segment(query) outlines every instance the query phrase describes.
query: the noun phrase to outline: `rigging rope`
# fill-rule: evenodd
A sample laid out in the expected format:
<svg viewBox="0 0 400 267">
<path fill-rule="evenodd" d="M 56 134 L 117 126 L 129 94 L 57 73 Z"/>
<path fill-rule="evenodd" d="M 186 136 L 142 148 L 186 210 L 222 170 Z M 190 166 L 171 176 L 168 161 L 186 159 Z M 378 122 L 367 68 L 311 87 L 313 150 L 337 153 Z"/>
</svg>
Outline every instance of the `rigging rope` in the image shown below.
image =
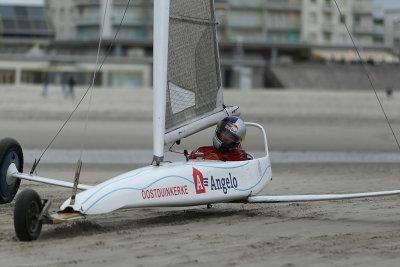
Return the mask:
<svg viewBox="0 0 400 267">
<path fill-rule="evenodd" d="M 94 71 L 92 81 L 90 86 L 89 87 L 90 93 L 88 105 L 86 114 L 86 118 L 84 128 L 84 132 L 81 141 L 79 160 L 81 161 L 84 147 L 84 145 L 86 138 L 88 121 L 93 92 L 93 88 L 96 76 L 96 71 Z M 96 60 L 95 64 L 94 69 L 95 70 L 97 66 L 101 48 L 102 38 L 104 27 L 104 22 L 106 17 L 108 6 L 109 0 L 107 0 L 106 3 L 102 20 L 100 32 L 99 30 L 99 42 L 97 52 Z"/>
<path fill-rule="evenodd" d="M 85 92 L 75 107 L 66 120 L 62 125 L 58 131 L 46 147 L 37 161 L 35 157 L 35 161 L 30 172 L 31 176 L 32 175 L 44 154 L 46 153 L 49 148 L 66 125 L 69 121 L 87 94 L 92 87 L 93 82 L 86 90 Z M 127 4 L 126 4 L 124 12 L 119 25 L 112 41 L 108 48 L 108 49 L 98 69 L 94 71 L 94 75 L 95 77 L 96 73 L 100 72 L 106 60 L 110 54 L 111 52 L 111 48 L 112 48 L 114 44 L 121 27 L 126 14 L 128 8 L 130 4 L 131 0 L 128 0 Z M 96 67 L 97 65 L 97 59 L 96 61 Z M 94 77 L 93 80 L 94 82 Z"/>
<path fill-rule="evenodd" d="M 384 115 L 388 125 L 390 129 L 398 148 L 400 151 L 400 145 L 392 126 L 384 108 L 380 99 L 377 93 L 377 91 L 374 85 L 367 68 L 365 62 L 363 61 L 358 48 L 348 27 L 345 21 L 343 19 L 343 23 L 348 33 L 353 45 L 354 49 L 355 49 L 361 64 L 363 67 L 365 73 L 374 92 L 376 98 Z M 342 19 L 343 15 L 336 0 L 334 0 L 336 6 Z"/>
</svg>

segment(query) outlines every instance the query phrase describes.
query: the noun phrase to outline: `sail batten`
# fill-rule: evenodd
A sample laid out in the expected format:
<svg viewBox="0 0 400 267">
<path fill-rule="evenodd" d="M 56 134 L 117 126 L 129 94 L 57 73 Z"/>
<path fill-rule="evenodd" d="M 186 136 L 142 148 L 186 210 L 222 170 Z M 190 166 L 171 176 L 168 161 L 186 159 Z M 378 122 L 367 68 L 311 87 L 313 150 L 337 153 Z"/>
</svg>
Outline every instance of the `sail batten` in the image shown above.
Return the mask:
<svg viewBox="0 0 400 267">
<path fill-rule="evenodd" d="M 171 15 L 170 18 L 170 19 L 174 19 L 180 21 L 194 23 L 203 24 L 212 25 L 216 25 L 218 24 L 214 21 L 212 21 L 205 19 L 191 17 L 179 16 L 175 15 Z"/>
</svg>

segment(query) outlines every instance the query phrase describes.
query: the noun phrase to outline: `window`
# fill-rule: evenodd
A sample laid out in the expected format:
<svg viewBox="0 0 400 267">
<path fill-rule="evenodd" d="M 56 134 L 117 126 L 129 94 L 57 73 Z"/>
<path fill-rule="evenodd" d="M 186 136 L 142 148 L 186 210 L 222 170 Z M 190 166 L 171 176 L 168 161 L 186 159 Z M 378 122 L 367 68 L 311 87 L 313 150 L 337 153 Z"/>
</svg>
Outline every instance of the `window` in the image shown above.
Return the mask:
<svg viewBox="0 0 400 267">
<path fill-rule="evenodd" d="M 13 18 L 14 16 L 13 8 L 10 6 L 0 6 L 0 17 L 3 18 Z"/>
<path fill-rule="evenodd" d="M 340 34 L 338 39 L 338 43 L 341 44 L 345 44 L 346 43 L 346 39 L 347 35 L 343 34 Z"/>
<path fill-rule="evenodd" d="M 45 17 L 45 15 L 43 9 L 40 7 L 29 7 L 28 10 L 28 12 L 31 18 L 39 18 L 44 19 Z"/>
<path fill-rule="evenodd" d="M 309 20 L 309 24 L 312 25 L 317 25 L 318 23 L 317 14 L 315 12 L 311 12 L 309 15 L 308 20 Z"/>
<path fill-rule="evenodd" d="M 15 6 L 14 9 L 16 16 L 20 18 L 27 18 L 28 16 L 28 14 L 27 7 L 23 6 Z"/>
<path fill-rule="evenodd" d="M 332 18 L 331 14 L 324 14 L 324 22 L 330 24 L 332 20 Z"/>
<path fill-rule="evenodd" d="M 289 31 L 286 36 L 288 44 L 289 43 L 298 43 L 299 41 L 299 32 L 295 31 Z"/>
<path fill-rule="evenodd" d="M 29 32 L 31 28 L 30 21 L 28 20 L 20 20 L 19 19 L 18 24 L 20 30 L 25 32 Z"/>
<path fill-rule="evenodd" d="M 346 16 L 344 15 L 340 15 L 340 23 L 341 23 L 345 24 L 346 22 Z"/>
<path fill-rule="evenodd" d="M 34 29 L 39 30 L 47 30 L 47 25 L 45 21 L 39 20 L 36 20 L 32 21 L 32 22 Z"/>
<path fill-rule="evenodd" d="M 13 20 L 3 19 L 2 21 L 3 23 L 4 31 L 11 32 L 9 31 L 14 31 L 16 29 L 16 25 L 15 20 Z"/>
<path fill-rule="evenodd" d="M 308 38 L 308 39 L 311 43 L 315 43 L 317 40 L 317 34 L 315 33 L 309 33 Z"/>
<path fill-rule="evenodd" d="M 360 16 L 359 15 L 355 15 L 354 17 L 354 21 L 355 25 L 360 25 L 361 21 Z"/>
<path fill-rule="evenodd" d="M 331 34 L 329 33 L 324 33 L 324 42 L 326 43 L 330 43 L 331 41 Z"/>
</svg>

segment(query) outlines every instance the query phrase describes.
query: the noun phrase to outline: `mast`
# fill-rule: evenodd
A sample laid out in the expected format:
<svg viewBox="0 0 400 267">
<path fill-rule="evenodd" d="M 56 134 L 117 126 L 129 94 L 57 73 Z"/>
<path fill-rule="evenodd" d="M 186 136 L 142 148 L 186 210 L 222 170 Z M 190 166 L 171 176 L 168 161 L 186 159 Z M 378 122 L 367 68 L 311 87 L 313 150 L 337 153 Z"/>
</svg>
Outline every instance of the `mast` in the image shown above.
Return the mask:
<svg viewBox="0 0 400 267">
<path fill-rule="evenodd" d="M 166 97 L 167 74 L 168 56 L 168 45 L 169 23 L 169 12 L 170 0 L 154 0 L 154 19 L 153 42 L 153 87 L 154 85 L 153 94 L 153 161 L 155 161 L 158 166 L 163 159 L 165 127 Z"/>
</svg>

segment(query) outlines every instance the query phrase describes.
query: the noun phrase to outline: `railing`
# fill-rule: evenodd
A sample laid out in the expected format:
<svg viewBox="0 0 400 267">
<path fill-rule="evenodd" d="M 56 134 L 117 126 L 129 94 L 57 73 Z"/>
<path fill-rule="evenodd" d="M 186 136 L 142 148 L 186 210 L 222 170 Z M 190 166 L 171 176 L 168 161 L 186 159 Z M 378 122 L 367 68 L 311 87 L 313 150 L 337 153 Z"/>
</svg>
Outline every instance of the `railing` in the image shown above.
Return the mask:
<svg viewBox="0 0 400 267">
<path fill-rule="evenodd" d="M 266 157 L 270 156 L 269 155 L 267 139 L 267 137 L 266 133 L 264 129 L 260 124 L 249 122 L 245 122 L 245 125 L 248 126 L 253 126 L 260 129 L 262 132 L 264 140 L 265 148 Z"/>
<path fill-rule="evenodd" d="M 291 23 L 289 24 L 276 24 L 272 25 L 270 24 L 265 27 L 269 30 L 280 31 L 300 30 L 301 29 L 300 24 Z"/>
<path fill-rule="evenodd" d="M 331 4 L 333 3 L 327 4 L 329 3 L 325 3 L 323 6 L 323 11 L 326 12 L 333 12 L 334 8 L 337 8 Z"/>
<path fill-rule="evenodd" d="M 100 1 L 98 0 L 74 0 L 74 4 L 78 6 L 93 5 L 100 5 Z"/>
<path fill-rule="evenodd" d="M 357 4 L 353 6 L 353 12 L 355 13 L 368 14 L 372 14 L 373 12 L 373 6 L 367 5 L 361 5 Z"/>
<path fill-rule="evenodd" d="M 96 24 L 98 25 L 100 24 L 100 20 L 99 16 L 81 16 L 83 17 L 78 16 L 76 17 L 75 18 L 75 23 L 78 25 Z"/>
<path fill-rule="evenodd" d="M 332 32 L 334 27 L 333 24 L 329 23 L 323 23 L 322 28 L 324 32 Z"/>
<path fill-rule="evenodd" d="M 353 28 L 354 32 L 357 33 L 361 33 L 370 34 L 374 33 L 374 28 L 373 26 L 359 25 L 354 25 Z"/>
<path fill-rule="evenodd" d="M 263 0 L 232 0 L 228 2 L 231 6 L 238 7 L 249 7 L 258 8 L 262 7 Z"/>
<path fill-rule="evenodd" d="M 290 10 L 301 10 L 301 3 L 293 3 L 285 1 L 279 1 L 273 0 L 275 1 L 268 1 L 264 3 L 264 8 L 269 9 Z"/>
</svg>

